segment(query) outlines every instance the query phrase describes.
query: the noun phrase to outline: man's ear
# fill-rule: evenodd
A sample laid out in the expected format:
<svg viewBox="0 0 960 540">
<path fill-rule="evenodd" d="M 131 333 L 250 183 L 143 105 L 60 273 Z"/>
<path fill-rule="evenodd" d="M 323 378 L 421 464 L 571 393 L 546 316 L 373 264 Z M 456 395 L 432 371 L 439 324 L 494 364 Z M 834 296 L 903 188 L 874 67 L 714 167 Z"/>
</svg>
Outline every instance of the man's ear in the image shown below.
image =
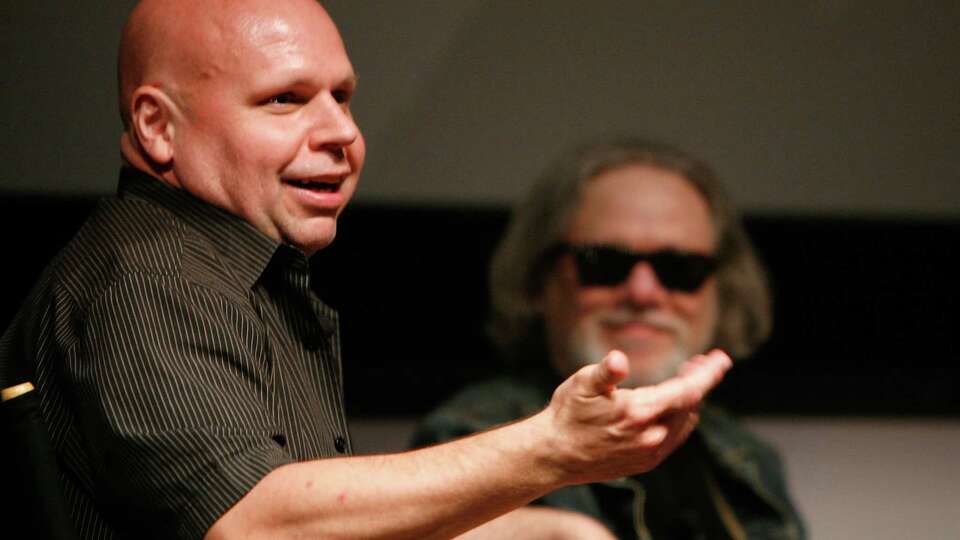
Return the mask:
<svg viewBox="0 0 960 540">
<path fill-rule="evenodd" d="M 131 101 L 131 129 L 136 138 L 138 144 L 145 154 L 157 165 L 166 166 L 172 162 L 174 156 L 173 141 L 175 128 L 174 121 L 177 110 L 176 105 L 165 92 L 158 88 L 150 86 L 141 86 L 134 91 Z"/>
</svg>

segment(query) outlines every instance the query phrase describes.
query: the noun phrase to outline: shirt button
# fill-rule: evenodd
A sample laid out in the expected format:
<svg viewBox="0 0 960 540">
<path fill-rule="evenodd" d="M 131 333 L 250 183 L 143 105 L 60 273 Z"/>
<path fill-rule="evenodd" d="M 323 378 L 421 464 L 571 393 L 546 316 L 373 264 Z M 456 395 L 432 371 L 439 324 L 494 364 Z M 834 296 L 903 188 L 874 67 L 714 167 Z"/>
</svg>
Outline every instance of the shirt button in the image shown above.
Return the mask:
<svg viewBox="0 0 960 540">
<path fill-rule="evenodd" d="M 334 441 L 334 445 L 337 452 L 342 454 L 346 452 L 346 441 L 341 435 L 337 435 Z"/>
</svg>

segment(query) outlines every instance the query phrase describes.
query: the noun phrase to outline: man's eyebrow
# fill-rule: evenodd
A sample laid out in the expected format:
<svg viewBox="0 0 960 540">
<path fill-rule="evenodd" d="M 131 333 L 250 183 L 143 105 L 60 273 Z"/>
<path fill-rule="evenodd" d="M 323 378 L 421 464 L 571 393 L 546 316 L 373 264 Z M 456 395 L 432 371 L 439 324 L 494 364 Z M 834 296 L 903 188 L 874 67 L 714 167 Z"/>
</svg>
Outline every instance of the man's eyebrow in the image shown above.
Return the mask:
<svg viewBox="0 0 960 540">
<path fill-rule="evenodd" d="M 276 87 L 309 87 L 317 85 L 317 81 L 307 75 L 303 75 L 286 81 L 280 80 L 274 81 Z M 359 77 L 353 74 L 343 78 L 333 86 L 340 88 L 346 86 L 350 88 L 356 88 L 359 82 Z"/>
<path fill-rule="evenodd" d="M 352 88 L 350 89 L 356 88 L 359 82 L 359 78 L 355 73 L 340 79 L 334 86 L 338 88 L 347 87 Z M 306 85 L 317 84 L 308 77 L 302 77 L 294 81 L 294 85 Z"/>
</svg>

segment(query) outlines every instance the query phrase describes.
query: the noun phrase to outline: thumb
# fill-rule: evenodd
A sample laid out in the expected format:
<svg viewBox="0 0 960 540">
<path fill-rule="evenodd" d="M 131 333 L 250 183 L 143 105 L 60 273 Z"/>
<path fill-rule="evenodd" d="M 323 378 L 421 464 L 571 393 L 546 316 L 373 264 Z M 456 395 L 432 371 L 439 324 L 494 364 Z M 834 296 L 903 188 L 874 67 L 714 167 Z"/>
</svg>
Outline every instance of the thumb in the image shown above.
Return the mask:
<svg viewBox="0 0 960 540">
<path fill-rule="evenodd" d="M 606 395 L 612 392 L 616 387 L 616 385 L 625 379 L 629 372 L 629 366 L 627 358 L 623 352 L 616 350 L 611 350 L 599 363 L 583 368 L 586 373 L 587 386 L 586 390 L 589 395 Z"/>
</svg>

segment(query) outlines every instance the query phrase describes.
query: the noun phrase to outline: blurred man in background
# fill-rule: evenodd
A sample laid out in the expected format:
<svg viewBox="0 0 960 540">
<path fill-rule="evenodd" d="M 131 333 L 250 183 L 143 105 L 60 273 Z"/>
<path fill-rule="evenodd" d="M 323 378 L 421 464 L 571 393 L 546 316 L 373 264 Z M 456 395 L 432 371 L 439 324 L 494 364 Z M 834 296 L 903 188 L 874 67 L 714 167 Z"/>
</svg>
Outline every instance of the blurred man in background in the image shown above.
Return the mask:
<svg viewBox="0 0 960 540">
<path fill-rule="evenodd" d="M 413 442 L 420 445 L 457 437 L 532 414 L 548 403 L 556 383 L 611 349 L 621 350 L 629 357 L 630 375 L 621 386 L 637 388 L 658 384 L 682 371 L 684 359 L 717 346 L 737 356 L 747 356 L 770 334 L 771 308 L 766 278 L 736 213 L 711 169 L 698 159 L 661 143 L 628 140 L 590 144 L 562 156 L 536 183 L 526 199 L 516 209 L 505 236 L 494 255 L 490 271 L 493 336 L 516 369 L 516 373 L 469 387 L 432 414 L 420 427 Z M 602 525 L 618 538 L 802 538 L 805 531 L 789 498 L 781 463 L 775 451 L 717 408 L 705 407 L 693 436 L 659 468 L 648 473 L 561 489 L 469 533 L 466 538 L 576 538 L 563 525 L 572 513 Z"/>
</svg>

